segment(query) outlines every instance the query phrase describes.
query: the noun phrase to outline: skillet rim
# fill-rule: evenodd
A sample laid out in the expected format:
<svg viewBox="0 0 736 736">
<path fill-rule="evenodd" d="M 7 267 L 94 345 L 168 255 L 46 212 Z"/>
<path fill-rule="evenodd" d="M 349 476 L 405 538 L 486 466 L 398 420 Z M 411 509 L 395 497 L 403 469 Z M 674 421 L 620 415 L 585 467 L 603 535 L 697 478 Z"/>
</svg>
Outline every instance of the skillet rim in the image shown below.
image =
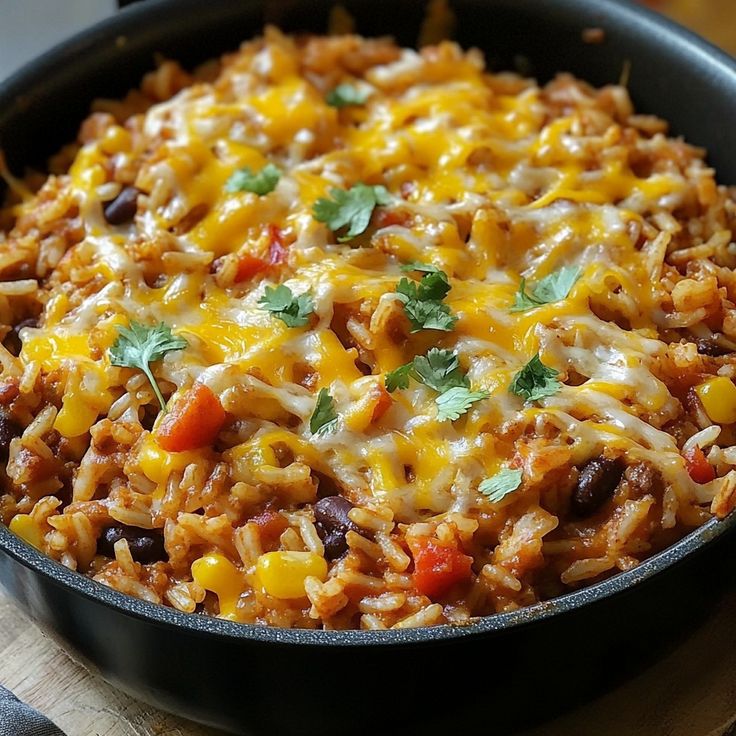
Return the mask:
<svg viewBox="0 0 736 736">
<path fill-rule="evenodd" d="M 147 624 L 180 628 L 191 634 L 287 645 L 342 647 L 385 646 L 438 643 L 478 635 L 498 633 L 508 629 L 540 623 L 550 618 L 576 612 L 612 597 L 635 591 L 651 578 L 681 563 L 736 527 L 735 511 L 723 520 L 711 519 L 673 545 L 642 562 L 634 568 L 582 589 L 518 610 L 481 617 L 466 625 L 450 625 L 386 631 L 285 629 L 260 625 L 238 623 L 209 616 L 185 613 L 123 594 L 67 568 L 36 550 L 0 524 L 0 552 L 70 594 L 76 594 L 125 616 L 141 620 Z M 0 83 L 0 103 L 8 99 L 11 112 L 38 82 L 54 72 L 71 55 L 93 55 L 95 51 L 168 7 L 187 2 L 193 6 L 197 0 L 149 0 L 144 4 L 132 5 L 59 43 L 17 70 Z M 628 0 L 596 0 L 596 10 L 602 20 L 617 28 L 636 25 L 659 38 L 658 44 L 670 47 L 683 57 L 696 59 L 714 75 L 730 77 L 730 87 L 736 91 L 736 60 L 714 45 L 671 20 Z M 570 9 L 589 7 L 589 0 L 557 0 Z"/>
</svg>

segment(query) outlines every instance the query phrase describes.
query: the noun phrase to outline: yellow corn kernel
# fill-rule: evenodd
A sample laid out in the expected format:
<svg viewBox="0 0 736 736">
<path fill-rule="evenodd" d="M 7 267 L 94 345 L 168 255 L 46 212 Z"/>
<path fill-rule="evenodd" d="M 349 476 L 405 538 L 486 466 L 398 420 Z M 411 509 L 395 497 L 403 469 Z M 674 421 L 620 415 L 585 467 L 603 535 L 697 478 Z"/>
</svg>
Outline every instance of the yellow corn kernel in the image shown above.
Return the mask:
<svg viewBox="0 0 736 736">
<path fill-rule="evenodd" d="M 328 568 L 326 560 L 318 554 L 311 552 L 289 551 L 277 551 L 267 553 L 260 556 L 256 564 L 256 572 L 257 578 L 264 591 L 275 598 L 284 599 L 300 598 L 305 596 L 305 579 L 310 576 L 316 577 L 323 582 L 327 576 Z"/>
<path fill-rule="evenodd" d="M 724 376 L 718 376 L 703 383 L 695 388 L 696 393 L 700 399 L 707 414 L 712 421 L 719 424 L 730 424 L 736 422 L 736 385 L 728 378 Z"/>
<path fill-rule="evenodd" d="M 172 453 L 164 450 L 157 444 L 153 437 L 149 436 L 143 443 L 139 451 L 138 458 L 139 465 L 144 474 L 152 481 L 158 484 L 164 484 L 172 472 L 178 470 L 182 470 L 199 458 L 198 452 L 188 451 Z"/>
<path fill-rule="evenodd" d="M 237 620 L 236 608 L 239 598 L 243 591 L 245 586 L 243 574 L 226 558 L 222 554 L 210 553 L 192 563 L 191 569 L 193 580 L 206 590 L 211 591 L 218 597 L 220 616 L 232 620 Z"/>
<path fill-rule="evenodd" d="M 10 521 L 9 530 L 37 549 L 41 549 L 42 545 L 42 535 L 41 530 L 37 522 L 29 514 L 18 514 Z"/>
<path fill-rule="evenodd" d="M 107 129 L 100 144 L 103 151 L 108 154 L 112 154 L 130 150 L 131 144 L 131 138 L 129 132 L 120 126 L 115 125 Z"/>
<path fill-rule="evenodd" d="M 87 403 L 83 397 L 75 391 L 64 396 L 62 402 L 62 407 L 58 414 L 54 423 L 54 427 L 63 437 L 72 438 L 80 436 L 86 433 L 97 419 L 99 412 L 98 408 Z"/>
</svg>

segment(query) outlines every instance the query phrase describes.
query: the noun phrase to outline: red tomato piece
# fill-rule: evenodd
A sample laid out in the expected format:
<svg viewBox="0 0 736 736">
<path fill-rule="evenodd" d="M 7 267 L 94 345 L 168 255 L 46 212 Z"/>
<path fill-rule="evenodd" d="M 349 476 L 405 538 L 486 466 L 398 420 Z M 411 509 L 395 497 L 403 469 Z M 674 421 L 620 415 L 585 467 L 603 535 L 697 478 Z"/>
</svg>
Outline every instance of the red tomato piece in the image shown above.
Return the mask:
<svg viewBox="0 0 736 736">
<path fill-rule="evenodd" d="M 375 384 L 371 389 L 372 394 L 375 399 L 375 402 L 371 418 L 371 422 L 377 422 L 388 410 L 392 406 L 393 400 L 391 396 L 382 384 Z"/>
<path fill-rule="evenodd" d="M 263 260 L 248 253 L 244 253 L 238 257 L 238 264 L 235 280 L 236 284 L 251 278 L 268 267 L 268 264 Z"/>
<path fill-rule="evenodd" d="M 270 238 L 269 253 L 269 265 L 279 265 L 285 261 L 288 253 L 287 249 L 284 242 L 282 230 L 277 226 L 269 223 L 268 228 Z"/>
<path fill-rule="evenodd" d="M 421 593 L 432 599 L 436 599 L 449 590 L 454 584 L 470 578 L 472 558 L 455 547 L 441 544 L 435 540 L 424 538 L 411 545 L 414 562 L 413 578 L 416 589 Z"/>
<path fill-rule="evenodd" d="M 155 432 L 156 440 L 161 448 L 170 452 L 179 452 L 191 450 L 210 445 L 214 442 L 226 419 L 226 413 L 215 394 L 204 384 L 195 381 L 192 387 L 176 400 L 171 408 L 165 415 Z"/>
<path fill-rule="evenodd" d="M 406 225 L 410 219 L 409 213 L 392 210 L 380 209 L 376 212 L 375 219 L 375 224 L 377 228 L 382 228 L 394 225 Z"/>
<path fill-rule="evenodd" d="M 702 484 L 709 482 L 715 478 L 715 471 L 713 467 L 708 461 L 704 453 L 698 446 L 689 450 L 683 454 L 688 472 L 691 478 L 697 483 Z"/>
</svg>

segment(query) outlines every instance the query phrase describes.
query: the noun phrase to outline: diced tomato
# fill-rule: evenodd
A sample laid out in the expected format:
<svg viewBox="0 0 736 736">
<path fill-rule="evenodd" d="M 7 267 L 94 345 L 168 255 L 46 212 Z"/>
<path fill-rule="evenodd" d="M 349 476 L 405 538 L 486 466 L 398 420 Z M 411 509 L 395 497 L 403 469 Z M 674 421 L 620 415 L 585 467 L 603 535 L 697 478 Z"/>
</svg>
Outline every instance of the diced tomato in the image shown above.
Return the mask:
<svg viewBox="0 0 736 736">
<path fill-rule="evenodd" d="M 266 509 L 250 520 L 259 527 L 261 543 L 264 547 L 268 548 L 272 547 L 289 525 L 287 519 L 280 513 L 270 509 Z"/>
<path fill-rule="evenodd" d="M 698 447 L 694 447 L 683 454 L 688 472 L 690 476 L 696 483 L 703 484 L 715 479 L 715 471 L 712 465 L 708 461 L 702 450 Z"/>
<path fill-rule="evenodd" d="M 377 228 L 382 228 L 394 225 L 405 225 L 410 219 L 409 213 L 394 210 L 380 209 L 376 212 L 375 219 L 375 224 Z"/>
<path fill-rule="evenodd" d="M 176 400 L 170 410 L 165 415 L 155 432 L 156 440 L 162 449 L 171 452 L 179 452 L 191 450 L 213 444 L 226 419 L 226 413 L 215 394 L 204 384 L 195 381 L 192 387 Z"/>
<path fill-rule="evenodd" d="M 410 545 L 414 560 L 413 580 L 417 590 L 432 599 L 436 599 L 449 590 L 454 584 L 469 578 L 471 571 L 472 558 L 453 546 L 444 545 L 435 540 L 428 538 L 423 538 Z"/>
<path fill-rule="evenodd" d="M 393 404 L 393 400 L 391 396 L 382 384 L 374 384 L 371 388 L 372 397 L 375 401 L 371 418 L 371 422 L 377 422 Z"/>
<path fill-rule="evenodd" d="M 268 228 L 270 240 L 269 249 L 269 265 L 279 265 L 285 261 L 288 253 L 287 249 L 284 242 L 282 230 L 277 226 L 269 223 Z"/>
<path fill-rule="evenodd" d="M 244 253 L 238 257 L 238 266 L 234 282 L 238 283 L 249 279 L 267 268 L 269 264 L 263 260 L 248 253 Z"/>
</svg>

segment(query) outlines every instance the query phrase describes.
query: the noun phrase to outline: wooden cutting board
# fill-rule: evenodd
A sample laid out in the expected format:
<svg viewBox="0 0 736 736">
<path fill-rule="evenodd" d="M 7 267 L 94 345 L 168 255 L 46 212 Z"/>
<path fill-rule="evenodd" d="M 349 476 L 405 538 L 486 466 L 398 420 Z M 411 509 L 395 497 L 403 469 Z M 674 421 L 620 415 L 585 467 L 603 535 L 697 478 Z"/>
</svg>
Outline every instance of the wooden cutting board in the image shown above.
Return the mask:
<svg viewBox="0 0 736 736">
<path fill-rule="evenodd" d="M 667 657 L 636 678 L 576 712 L 519 736 L 705 736 L 734 736 L 736 732 L 736 589 L 724 599 L 707 625 L 699 629 Z M 70 659 L 58 645 L 43 635 L 4 594 L 0 593 L 0 682 L 53 720 L 70 736 L 219 736 L 218 732 L 188 722 L 141 703 L 111 687 Z"/>
</svg>

